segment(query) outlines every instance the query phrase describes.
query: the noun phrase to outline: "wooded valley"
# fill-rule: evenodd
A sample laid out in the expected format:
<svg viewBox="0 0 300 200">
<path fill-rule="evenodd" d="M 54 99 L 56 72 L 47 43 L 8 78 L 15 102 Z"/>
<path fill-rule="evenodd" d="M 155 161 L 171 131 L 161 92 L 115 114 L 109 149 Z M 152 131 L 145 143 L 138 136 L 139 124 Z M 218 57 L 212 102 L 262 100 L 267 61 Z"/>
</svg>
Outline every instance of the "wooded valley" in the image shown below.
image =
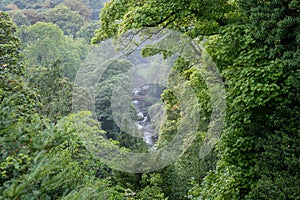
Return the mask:
<svg viewBox="0 0 300 200">
<path fill-rule="evenodd" d="M 300 0 L 74 0 L 1 0 L 0 7 L 0 199 L 46 199 L 175 200 L 207 200 L 264 199 L 293 200 L 300 199 Z"/>
</svg>

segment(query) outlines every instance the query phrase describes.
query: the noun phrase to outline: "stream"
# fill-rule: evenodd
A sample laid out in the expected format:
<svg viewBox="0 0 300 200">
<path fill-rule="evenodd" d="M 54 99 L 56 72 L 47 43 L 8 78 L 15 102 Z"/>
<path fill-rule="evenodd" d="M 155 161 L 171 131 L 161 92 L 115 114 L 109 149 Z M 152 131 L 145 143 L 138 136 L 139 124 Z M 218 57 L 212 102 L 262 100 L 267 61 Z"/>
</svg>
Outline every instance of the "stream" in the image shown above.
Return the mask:
<svg viewBox="0 0 300 200">
<path fill-rule="evenodd" d="M 159 85 L 155 84 L 146 84 L 138 88 L 135 88 L 132 94 L 132 101 L 135 107 L 136 111 L 136 125 L 138 129 L 143 132 L 143 138 L 145 142 L 151 147 L 155 144 L 158 139 L 158 127 L 153 124 L 154 118 L 157 120 L 161 120 L 162 115 L 161 110 L 162 104 L 160 100 L 160 96 L 165 88 Z"/>
</svg>

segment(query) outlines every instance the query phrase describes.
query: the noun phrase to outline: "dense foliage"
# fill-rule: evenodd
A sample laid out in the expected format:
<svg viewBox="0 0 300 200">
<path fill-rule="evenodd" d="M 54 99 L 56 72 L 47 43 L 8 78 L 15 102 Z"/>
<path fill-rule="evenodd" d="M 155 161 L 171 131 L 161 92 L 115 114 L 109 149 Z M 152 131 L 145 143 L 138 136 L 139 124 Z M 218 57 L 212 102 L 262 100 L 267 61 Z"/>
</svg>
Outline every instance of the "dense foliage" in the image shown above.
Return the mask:
<svg viewBox="0 0 300 200">
<path fill-rule="evenodd" d="M 222 138 L 217 147 L 218 157 L 216 169 L 211 171 L 192 191 L 197 192 L 201 199 L 300 199 L 299 190 L 299 149 L 296 144 L 299 143 L 299 7 L 299 1 L 238 1 L 230 3 L 226 1 L 168 1 L 164 2 L 153 0 L 144 2 L 127 1 L 125 6 L 123 1 L 113 1 L 105 6 L 101 16 L 102 28 L 97 33 L 94 42 L 122 33 L 133 28 L 148 27 L 166 27 L 180 31 L 198 39 L 206 38 L 206 47 L 222 73 L 227 92 L 227 113 L 226 124 Z M 185 197 L 181 194 L 175 195 L 176 185 L 173 176 L 168 182 L 173 184 L 167 193 L 173 199 L 181 199 Z M 177 123 L 170 120 L 163 129 L 169 130 L 166 135 L 171 136 Z M 172 95 L 168 95 L 168 100 L 173 104 Z M 160 142 L 165 138 L 162 130 Z M 165 171 L 161 173 L 165 176 L 170 173 Z M 174 168 L 175 172 L 179 170 L 179 166 Z M 236 6 L 240 10 L 234 10 Z"/>
<path fill-rule="evenodd" d="M 299 58 L 299 1 L 277 1 L 266 3 L 255 1 L 238 1 L 246 18 L 242 25 L 232 25 L 229 29 L 224 31 L 222 36 L 215 40 L 214 44 L 223 44 L 221 49 L 217 51 L 211 49 L 212 55 L 219 58 L 224 57 L 228 58 L 225 63 L 218 59 L 219 65 L 222 69 L 228 88 L 228 101 L 227 124 L 219 147 L 222 152 L 217 165 L 217 170 L 209 175 L 205 180 L 203 191 L 203 198 L 257 199 L 299 199 L 299 165 L 299 137 Z M 236 53 L 230 58 L 229 54 L 233 55 L 233 48 Z"/>
<path fill-rule="evenodd" d="M 1 159 L 0 170 L 1 174 L 0 199 L 80 199 L 84 198 L 107 199 L 123 199 L 126 193 L 124 188 L 114 185 L 107 167 L 92 156 L 83 145 L 81 137 L 83 133 L 103 133 L 97 121 L 93 120 L 88 112 L 67 115 L 69 111 L 65 111 L 61 99 L 68 101 L 67 94 L 61 91 L 67 91 L 70 84 L 63 78 L 59 68 L 59 63 L 55 63 L 45 69 L 41 68 L 33 72 L 25 70 L 22 55 L 19 51 L 20 41 L 15 35 L 15 27 L 6 13 L 0 11 L 1 21 L 1 119 L 0 129 L 1 139 Z"/>
<path fill-rule="evenodd" d="M 300 103 L 300 12 L 300 0 L 271 1 L 247 0 L 228 1 L 224 0 L 149 0 L 145 1 L 127 0 L 112 0 L 108 2 L 93 0 L 11 0 L 2 0 L 0 7 L 0 72 L 0 199 L 153 199 L 157 200 L 198 199 L 300 199 Z M 222 135 L 215 148 L 204 157 L 198 154 L 207 137 L 213 106 L 207 83 L 202 73 L 191 61 L 179 56 L 173 64 L 172 70 L 185 78 L 182 82 L 173 81 L 172 76 L 168 79 L 168 88 L 164 90 L 161 96 L 164 106 L 165 115 L 159 117 L 155 122 L 158 132 L 158 142 L 150 149 L 141 138 L 136 138 L 124 133 L 112 114 L 111 99 L 116 87 L 120 87 L 121 95 L 130 95 L 126 72 L 142 58 L 138 56 L 130 61 L 116 58 L 112 43 L 100 42 L 121 35 L 128 31 L 150 27 L 167 28 L 178 32 L 204 47 L 216 64 L 225 85 L 226 95 L 226 116 Z M 128 173 L 113 169 L 91 154 L 85 143 L 85 135 L 106 138 L 125 152 L 149 152 L 161 149 L 173 141 L 173 146 L 179 145 L 172 140 L 178 132 L 177 128 L 184 119 L 178 97 L 187 93 L 183 85 L 188 85 L 195 93 L 197 103 L 186 102 L 188 109 L 200 111 L 199 129 L 194 133 L 194 141 L 178 160 L 160 170 L 144 173 Z M 80 87 L 73 91 L 81 81 L 95 78 L 94 94 L 95 102 L 82 102 L 78 107 L 94 103 L 95 112 L 72 110 L 72 98 L 87 100 Z M 142 50 L 143 56 L 149 57 L 159 53 L 167 60 L 175 53 L 154 49 Z M 159 72 L 151 72 L 146 68 L 141 70 L 140 78 L 149 80 L 155 76 L 160 76 Z M 99 78 L 92 67 L 110 62 Z M 129 114 L 134 120 L 138 119 L 132 104 Z M 160 115 L 155 106 L 149 106 L 149 112 Z M 146 65 L 160 65 L 163 61 L 158 59 Z M 89 44 L 91 40 L 102 47 L 98 49 Z"/>
</svg>

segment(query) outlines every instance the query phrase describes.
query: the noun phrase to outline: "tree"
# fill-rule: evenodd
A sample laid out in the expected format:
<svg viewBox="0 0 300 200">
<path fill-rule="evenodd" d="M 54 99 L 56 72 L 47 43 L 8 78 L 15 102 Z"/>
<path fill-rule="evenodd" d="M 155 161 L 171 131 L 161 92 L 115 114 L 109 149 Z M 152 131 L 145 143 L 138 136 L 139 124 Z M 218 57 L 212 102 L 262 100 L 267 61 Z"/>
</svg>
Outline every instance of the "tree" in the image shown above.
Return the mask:
<svg viewBox="0 0 300 200">
<path fill-rule="evenodd" d="M 107 177 L 108 175 L 103 164 L 94 158 L 92 156 L 85 147 L 82 142 L 83 134 L 94 134 L 104 133 L 99 128 L 99 123 L 90 118 L 90 113 L 83 112 L 71 115 L 61 120 L 55 125 L 42 121 L 36 121 L 32 124 L 28 124 L 24 129 L 18 128 L 26 137 L 30 136 L 30 141 L 27 141 L 26 145 L 18 151 L 19 156 L 15 158 L 11 155 L 3 162 L 1 162 L 1 171 L 5 181 L 1 185 L 1 196 L 5 199 L 10 199 L 14 198 L 27 199 L 34 198 L 53 199 L 88 198 L 92 197 L 102 199 L 123 199 L 125 194 L 125 189 L 117 185 L 113 186 L 109 179 L 101 179 L 97 176 Z M 22 142 L 22 138 L 18 138 L 18 142 Z M 26 133 L 26 129 L 33 132 Z M 9 177 L 11 171 L 15 172 Z M 39 127 L 35 130 L 33 127 Z"/>
<path fill-rule="evenodd" d="M 230 45 L 238 44 L 241 53 L 235 58 L 229 57 L 230 63 L 226 63 L 224 73 L 227 80 L 229 96 L 228 113 L 230 117 L 220 147 L 223 152 L 215 175 L 209 175 L 207 185 L 210 190 L 204 192 L 206 198 L 218 198 L 211 194 L 218 194 L 220 198 L 223 191 L 230 191 L 223 198 L 233 198 L 260 199 L 264 198 L 275 199 L 299 199 L 299 172 L 293 169 L 299 168 L 299 159 L 295 156 L 300 149 L 296 144 L 299 142 L 299 103 L 299 77 L 299 56 L 299 39 L 299 1 L 273 1 L 268 3 L 256 1 L 238 1 L 247 19 L 244 27 L 234 27 L 229 31 L 220 38 L 220 43 L 229 45 L 216 53 L 220 56 L 226 56 L 233 52 Z M 225 190 L 220 191 L 221 186 Z M 228 188 L 239 188 L 235 190 Z"/>
<path fill-rule="evenodd" d="M 143 27 L 166 27 L 177 30 L 199 40 L 204 35 L 208 41 L 205 45 L 222 73 L 227 92 L 227 111 L 226 124 L 222 138 L 217 148 L 219 155 L 216 170 L 209 173 L 197 190 L 201 199 L 297 199 L 299 195 L 299 170 L 299 158 L 294 155 L 299 155 L 299 147 L 295 144 L 299 143 L 299 47 L 299 1 L 238 1 L 230 3 L 223 1 L 208 1 L 204 4 L 198 1 L 173 1 L 163 2 L 154 0 L 145 2 L 127 1 L 112 1 L 106 5 L 102 12 L 101 27 L 94 38 L 94 42 L 123 33 L 131 29 Z M 172 129 L 175 124 L 171 124 L 169 134 L 164 135 L 166 137 L 173 133 Z M 172 92 L 167 99 L 172 102 Z"/>
<path fill-rule="evenodd" d="M 61 31 L 62 29 L 66 35 L 75 36 L 76 34 L 80 29 L 83 25 L 85 21 L 84 17 L 81 16 L 78 11 L 72 11 L 71 9 L 64 5 L 59 5 L 54 8 L 50 9 L 46 14 L 46 21 L 49 22 L 53 23 L 60 27 Z"/>
<path fill-rule="evenodd" d="M 234 10 L 234 5 L 223 0 L 219 1 L 207 1 L 203 2 L 195 0 L 190 1 L 181 1 L 177 0 L 173 1 L 162 1 L 152 0 L 143 2 L 143 1 L 137 2 L 133 0 L 129 1 L 112 1 L 106 4 L 105 5 L 101 12 L 101 27 L 96 34 L 94 40 L 95 43 L 103 39 L 108 38 L 118 33 L 123 33 L 127 30 L 143 27 L 166 27 L 185 32 L 192 37 L 196 37 L 199 35 L 209 35 L 218 33 L 219 28 L 229 23 L 232 17 L 229 13 Z"/>
<path fill-rule="evenodd" d="M 196 110 L 201 110 L 202 121 L 195 139 L 196 143 L 189 148 L 182 158 L 172 165 L 156 173 L 161 176 L 161 182 L 159 186 L 167 197 L 171 199 L 186 199 L 188 191 L 197 184 L 201 184 L 203 178 L 208 171 L 214 168 L 215 159 L 213 153 L 210 154 L 209 159 L 200 162 L 198 155 L 199 151 L 199 146 L 205 137 L 210 114 L 209 95 L 203 79 L 196 68 L 188 68 L 192 64 L 180 57 L 173 68 L 184 77 L 186 81 L 165 90 L 162 95 L 162 99 L 165 104 L 164 108 L 166 112 L 166 116 L 161 124 L 158 143 L 157 147 L 158 149 L 171 142 L 174 136 L 177 132 L 178 125 L 181 121 L 180 103 L 175 94 L 184 94 L 185 91 L 178 91 L 182 84 L 190 85 L 196 92 L 199 104 Z M 121 34 L 132 28 L 147 27 L 166 27 L 181 31 L 193 37 L 201 36 L 200 34 L 207 35 L 216 34 L 220 28 L 228 23 L 228 18 L 206 14 L 203 12 L 208 5 L 203 5 L 199 2 L 183 2 L 187 5 L 183 6 L 182 2 L 167 2 L 149 1 L 136 3 L 132 1 L 124 5 L 124 2 L 116 1 L 112 1 L 104 7 L 101 17 L 101 27 L 95 37 L 93 42 L 97 42 L 107 37 L 113 36 L 117 34 Z M 218 7 L 215 9 L 221 12 L 229 12 L 234 6 L 224 3 L 223 7 Z M 196 12 L 200 12 L 202 16 L 198 16 Z M 204 19 L 210 16 L 210 21 Z M 191 103 L 190 107 L 197 106 Z M 148 51 L 144 51 L 146 57 Z M 215 2 L 211 2 L 210 6 Z"/>
<path fill-rule="evenodd" d="M 34 102 L 35 97 L 35 93 L 29 90 L 26 84 L 23 80 L 23 75 L 25 74 L 25 70 L 24 65 L 22 61 L 23 55 L 19 52 L 20 45 L 20 41 L 15 34 L 16 30 L 15 26 L 6 12 L 0 12 L 1 19 L 0 24 L 1 32 L 0 37 L 1 41 L 0 48 L 0 78 L 1 76 L 0 87 L 1 91 L 0 94 L 1 106 L 6 109 L 2 110 L 3 122 L 6 121 L 4 116 L 7 114 L 5 110 L 7 109 L 11 110 L 11 114 L 14 115 L 21 116 L 33 114 L 36 106 L 37 106 Z"/>
<path fill-rule="evenodd" d="M 27 18 L 27 19 L 30 23 L 32 25 L 38 22 L 42 22 L 45 21 L 45 14 L 37 11 L 38 10 L 30 9 L 25 9 L 27 10 L 23 10 L 22 12 Z"/>
<path fill-rule="evenodd" d="M 66 116 L 71 113 L 72 105 L 72 91 L 73 85 L 68 78 L 63 77 L 63 70 L 59 62 L 57 62 L 44 67 L 34 68 L 30 70 L 29 81 L 29 86 L 36 89 L 39 94 L 39 100 L 42 105 L 38 111 L 38 113 L 44 116 L 50 120 L 54 122 Z"/>
<path fill-rule="evenodd" d="M 84 3 L 76 0 L 67 0 L 63 2 L 64 5 L 68 7 L 73 11 L 78 11 L 80 15 L 84 17 L 85 19 L 89 19 L 91 16 L 91 11 L 89 7 Z"/>
<path fill-rule="evenodd" d="M 10 17 L 13 19 L 14 23 L 18 26 L 26 25 L 30 25 L 30 24 L 29 20 L 28 20 L 26 15 L 21 11 L 17 10 L 18 11 L 13 11 L 9 12 Z"/>
<path fill-rule="evenodd" d="M 90 134 L 93 136 L 106 134 L 100 128 L 99 123 L 91 118 L 91 113 L 83 112 L 71 115 L 53 123 L 37 113 L 39 106 L 37 95 L 33 88 L 29 88 L 25 78 L 27 78 L 26 69 L 22 61 L 22 55 L 19 50 L 20 41 L 15 35 L 15 27 L 7 13 L 0 12 L 0 36 L 1 40 L 0 49 L 0 60 L 1 64 L 0 75 L 0 146 L 1 153 L 0 160 L 0 199 L 72 199 L 76 198 L 83 199 L 93 198 L 98 199 L 124 199 L 126 194 L 125 189 L 118 185 L 114 184 L 110 180 L 107 168 L 103 163 L 94 158 L 83 143 L 84 136 Z M 38 76 L 41 74 L 46 76 L 50 79 L 44 79 L 41 77 L 33 77 L 41 84 L 47 80 L 48 87 L 52 86 L 60 73 L 56 65 L 46 71 L 40 71 L 34 75 Z M 42 86 L 38 86 L 38 92 L 41 92 Z M 55 93 L 54 89 L 47 91 Z"/>
<path fill-rule="evenodd" d="M 20 45 L 20 43 L 19 39 L 15 36 L 16 28 L 12 21 L 10 19 L 7 13 L 3 12 L 1 12 L 1 36 L 0 34 L 1 40 L 1 58 L 0 63 L 2 70 L 4 70 L 13 74 L 19 75 L 23 75 L 24 67 L 19 63 L 20 61 L 21 55 L 18 49 Z M 18 64 L 17 66 L 15 65 Z"/>
<path fill-rule="evenodd" d="M 22 49 L 27 57 L 29 61 L 30 66 L 35 67 L 34 68 L 50 66 L 53 62 L 60 61 L 63 70 L 62 72 L 64 76 L 69 78 L 70 80 L 74 80 L 77 72 L 88 51 L 88 47 L 84 41 L 75 39 L 65 36 L 62 31 L 56 24 L 40 22 L 28 27 L 23 26 L 19 28 L 17 33 L 23 42 Z"/>
<path fill-rule="evenodd" d="M 83 2 L 87 5 L 92 9 L 91 12 L 92 10 L 91 19 L 94 20 L 99 20 L 99 13 L 103 6 L 103 4 L 107 1 L 105 0 L 80 0 Z"/>
<path fill-rule="evenodd" d="M 130 68 L 132 66 L 131 63 L 125 60 L 114 60 L 107 68 L 100 78 L 95 91 L 96 92 L 95 105 L 95 110 L 97 118 L 102 124 L 102 128 L 106 131 L 108 136 L 113 139 L 119 141 L 119 145 L 133 150 L 142 149 L 146 147 L 143 144 L 142 138 L 135 138 L 130 136 L 122 131 L 114 118 L 111 104 L 112 102 L 112 96 L 114 91 L 126 92 L 129 95 L 133 91 L 128 91 L 130 88 L 129 84 L 126 80 L 126 73 Z M 131 112 L 132 118 L 135 114 L 133 106 Z M 120 88 L 120 81 L 122 81 L 122 88 Z"/>
<path fill-rule="evenodd" d="M 63 32 L 59 28 L 59 27 L 53 24 L 41 22 L 40 22 L 28 27 L 24 26 L 19 29 L 17 33 L 21 39 L 23 43 L 22 47 L 23 47 L 24 52 L 28 59 L 31 66 L 44 66 L 49 64 L 53 60 L 57 60 L 62 59 L 61 49 L 63 48 L 64 38 Z"/>
<path fill-rule="evenodd" d="M 49 7 L 54 7 L 60 3 L 61 3 L 62 0 L 46 0 L 48 1 L 40 0 L 9 0 L 11 1 L 4 0 L 0 6 L 0 10 L 5 10 L 5 11 L 9 10 L 5 7 L 10 4 L 12 5 L 13 4 L 17 6 L 18 8 L 23 10 L 28 9 L 38 10 Z"/>
<path fill-rule="evenodd" d="M 26 151 L 26 144 L 30 138 L 26 133 L 25 129 L 31 126 L 31 125 L 26 126 L 26 124 L 30 124 L 34 122 L 36 118 L 34 113 L 39 106 L 39 102 L 37 100 L 37 94 L 29 88 L 23 77 L 25 74 L 25 69 L 24 64 L 22 61 L 22 55 L 19 50 L 20 40 L 15 35 L 16 28 L 7 13 L 0 11 L 0 38 L 1 42 L 0 47 L 0 150 L 1 148 L 0 170 L 1 174 L 0 179 L 0 185 L 1 197 L 2 194 L 4 183 L 8 183 L 12 178 L 22 174 L 22 171 L 26 169 L 29 157 Z M 27 129 L 27 131 L 31 130 L 35 129 Z"/>
<path fill-rule="evenodd" d="M 99 27 L 99 23 L 97 22 L 92 21 L 88 23 L 87 23 L 81 27 L 81 29 L 76 33 L 76 37 L 79 38 L 83 38 L 89 43 L 90 43 L 94 35 L 94 33 Z"/>
</svg>

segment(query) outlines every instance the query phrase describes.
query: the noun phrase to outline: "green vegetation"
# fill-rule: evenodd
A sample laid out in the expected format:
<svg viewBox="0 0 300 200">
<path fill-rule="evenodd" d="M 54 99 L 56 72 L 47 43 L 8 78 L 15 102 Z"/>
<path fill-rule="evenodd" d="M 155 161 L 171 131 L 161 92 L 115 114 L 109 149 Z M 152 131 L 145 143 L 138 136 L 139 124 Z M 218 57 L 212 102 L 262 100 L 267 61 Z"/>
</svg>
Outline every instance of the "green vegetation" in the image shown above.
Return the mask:
<svg viewBox="0 0 300 200">
<path fill-rule="evenodd" d="M 149 0 L 145 1 L 127 0 L 112 0 L 106 3 L 95 0 L 11 0 L 3 0 L 0 5 L 0 193 L 0 199 L 137 199 L 170 200 L 201 199 L 205 200 L 252 199 L 300 199 L 300 67 L 300 0 L 279 1 L 239 0 L 234 1 L 220 0 Z M 226 94 L 226 116 L 220 139 L 214 148 L 203 158 L 198 154 L 208 135 L 213 107 L 207 82 L 193 61 L 177 55 L 171 71 L 179 73 L 185 79 L 178 83 L 171 75 L 161 97 L 165 114 L 157 118 L 162 121 L 154 121 L 158 136 L 158 142 L 150 149 L 142 139 L 126 134 L 114 119 L 111 98 L 116 87 L 120 87 L 120 96 L 130 96 L 132 92 L 126 72 L 137 63 L 140 57 L 131 60 L 115 59 L 113 45 L 101 41 L 120 36 L 130 30 L 150 27 L 167 28 L 190 38 L 205 49 L 215 62 L 225 86 Z M 181 145 L 174 140 L 181 122 L 186 120 L 179 97 L 186 94 L 186 85 L 194 90 L 197 103 L 185 102 L 189 110 L 198 110 L 201 117 L 193 142 L 175 162 L 159 170 L 141 173 L 130 173 L 115 170 L 92 154 L 93 149 L 87 147 L 85 137 L 106 138 L 115 144 L 113 148 L 104 142 L 99 144 L 102 148 L 134 153 L 160 150 L 172 142 L 173 146 Z M 72 108 L 72 97 L 86 100 L 87 93 L 76 85 L 76 80 L 87 80 L 97 78 L 94 89 L 95 102 L 84 101 L 79 106 L 94 104 L 95 114 L 88 111 L 75 112 L 76 108 Z M 150 47 L 141 50 L 144 57 L 160 55 L 167 60 L 177 53 Z M 142 78 L 153 80 L 163 75 L 145 68 L 136 73 Z M 92 67 L 107 62 L 111 62 L 99 77 Z M 156 116 L 161 113 L 156 106 L 148 102 L 149 112 Z M 134 120 L 138 120 L 132 103 L 127 114 Z M 84 65 L 88 66 L 81 73 L 76 79 L 77 71 Z M 89 43 L 103 45 L 100 51 Z M 151 65 L 159 65 L 161 61 L 157 59 Z M 209 66 L 209 61 L 205 60 L 203 64 Z"/>
</svg>

